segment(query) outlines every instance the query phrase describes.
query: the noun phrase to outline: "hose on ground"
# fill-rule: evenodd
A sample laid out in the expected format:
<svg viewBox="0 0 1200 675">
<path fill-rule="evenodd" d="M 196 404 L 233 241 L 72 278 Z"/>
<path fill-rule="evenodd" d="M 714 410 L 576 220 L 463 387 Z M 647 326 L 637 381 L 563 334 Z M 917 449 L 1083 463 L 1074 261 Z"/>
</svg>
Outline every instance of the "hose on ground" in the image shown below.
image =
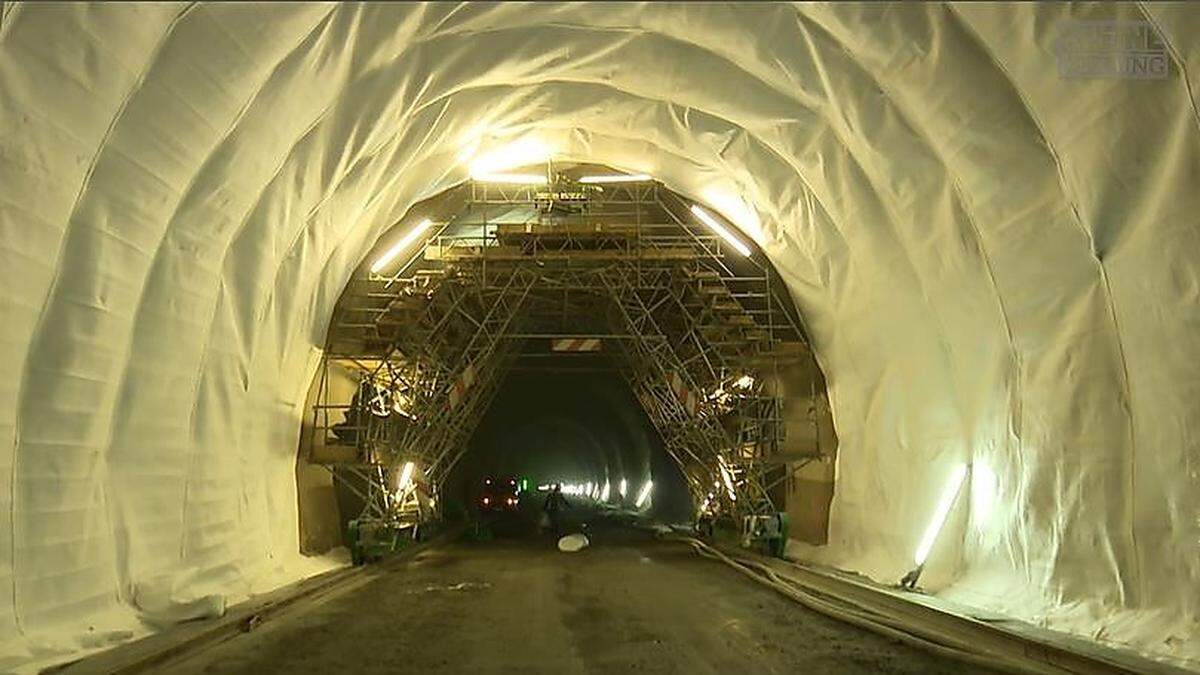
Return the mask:
<svg viewBox="0 0 1200 675">
<path fill-rule="evenodd" d="M 695 538 L 681 538 L 682 542 L 690 544 L 695 551 L 702 556 L 722 562 L 757 582 L 766 586 L 810 609 L 847 623 L 861 627 L 937 655 L 983 667 L 1017 673 L 1058 673 L 1069 672 L 1045 663 L 1032 663 L 1027 659 L 1016 658 L 1002 653 L 972 650 L 967 643 L 953 644 L 932 640 L 909 631 L 903 623 L 869 608 L 844 600 L 835 602 L 807 590 L 802 582 L 783 576 L 763 563 L 745 558 L 735 558 Z"/>
</svg>

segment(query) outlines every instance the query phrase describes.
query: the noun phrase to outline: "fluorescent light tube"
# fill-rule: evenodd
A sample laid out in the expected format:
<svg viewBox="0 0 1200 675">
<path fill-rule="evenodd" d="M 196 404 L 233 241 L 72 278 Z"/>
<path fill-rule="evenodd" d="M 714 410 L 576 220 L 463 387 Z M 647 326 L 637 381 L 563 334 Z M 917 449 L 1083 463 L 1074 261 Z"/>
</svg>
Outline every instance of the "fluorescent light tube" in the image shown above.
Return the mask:
<svg viewBox="0 0 1200 675">
<path fill-rule="evenodd" d="M 648 480 L 642 489 L 636 501 L 635 505 L 637 508 L 641 508 L 649 496 L 653 485 L 653 480 Z"/>
<path fill-rule="evenodd" d="M 751 253 L 750 249 L 742 242 L 733 235 L 727 228 L 722 225 L 710 214 L 698 205 L 692 205 L 689 210 L 700 220 L 713 231 L 720 236 L 731 246 L 742 255 L 748 257 Z"/>
<path fill-rule="evenodd" d="M 918 567 L 924 564 L 958 494 L 967 472 L 967 464 L 960 464 L 955 468 L 944 489 L 933 517 L 928 526 L 916 550 L 914 561 Z"/>
<path fill-rule="evenodd" d="M 373 273 L 377 273 L 388 264 L 426 230 L 433 225 L 429 219 L 423 219 L 411 230 L 406 234 L 382 256 L 371 265 L 370 270 Z"/>
<path fill-rule="evenodd" d="M 584 176 L 579 179 L 580 183 L 601 184 L 635 182 L 643 182 L 652 180 L 652 177 L 647 174 L 609 174 L 607 175 L 594 175 Z"/>
</svg>

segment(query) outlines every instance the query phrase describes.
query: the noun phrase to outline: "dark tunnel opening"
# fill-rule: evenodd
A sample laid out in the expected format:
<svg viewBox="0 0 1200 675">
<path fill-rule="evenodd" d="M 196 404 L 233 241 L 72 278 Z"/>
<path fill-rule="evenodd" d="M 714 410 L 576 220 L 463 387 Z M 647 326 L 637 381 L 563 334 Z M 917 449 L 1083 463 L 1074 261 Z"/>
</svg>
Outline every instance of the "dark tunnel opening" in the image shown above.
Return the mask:
<svg viewBox="0 0 1200 675">
<path fill-rule="evenodd" d="M 571 364 L 580 357 L 555 356 L 531 368 L 514 367 L 501 385 L 493 403 L 485 413 L 464 454 L 443 485 L 448 514 L 455 510 L 454 502 L 465 505 L 473 503 L 485 478 L 515 476 L 526 480 L 531 498 L 541 501 L 535 487 L 555 483 L 607 483 L 612 487 L 609 503 L 630 506 L 646 480 L 654 481 L 647 514 L 662 520 L 680 522 L 689 519 L 694 507 L 683 475 L 663 447 L 662 439 L 622 377 L 614 370 L 601 367 L 579 368 Z M 624 500 L 617 492 L 622 479 L 629 487 Z"/>
</svg>

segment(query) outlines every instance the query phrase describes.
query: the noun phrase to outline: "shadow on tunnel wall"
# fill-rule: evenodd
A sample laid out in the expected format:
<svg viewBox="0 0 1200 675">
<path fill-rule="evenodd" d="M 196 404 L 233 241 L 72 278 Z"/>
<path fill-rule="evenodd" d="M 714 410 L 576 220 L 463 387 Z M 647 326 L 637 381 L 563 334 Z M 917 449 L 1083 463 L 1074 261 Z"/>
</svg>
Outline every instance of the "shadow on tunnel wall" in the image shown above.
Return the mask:
<svg viewBox="0 0 1200 675">
<path fill-rule="evenodd" d="M 485 476 L 516 476 L 528 478 L 531 491 L 536 485 L 553 482 L 610 482 L 615 502 L 619 480 L 627 479 L 630 504 L 647 478 L 655 480 L 650 514 L 666 521 L 689 520 L 693 505 L 683 475 L 663 447 L 661 438 L 624 380 L 614 371 L 568 372 L 548 366 L 537 371 L 510 371 L 469 443 L 468 448 L 444 485 L 444 498 L 465 506 L 471 504 Z"/>
</svg>

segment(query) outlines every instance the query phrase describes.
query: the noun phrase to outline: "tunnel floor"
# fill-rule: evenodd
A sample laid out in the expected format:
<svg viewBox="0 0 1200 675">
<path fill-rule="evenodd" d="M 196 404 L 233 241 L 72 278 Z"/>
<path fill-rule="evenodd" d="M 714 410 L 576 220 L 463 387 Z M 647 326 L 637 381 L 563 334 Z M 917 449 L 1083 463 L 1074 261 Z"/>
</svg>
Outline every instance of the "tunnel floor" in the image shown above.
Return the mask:
<svg viewBox="0 0 1200 675">
<path fill-rule="evenodd" d="M 506 537 L 487 542 L 458 542 L 427 549 L 385 576 L 350 592 L 311 603 L 270 621 L 257 630 L 188 657 L 164 671 L 175 673 L 479 672 L 510 673 L 674 672 L 959 673 L 965 667 L 804 609 L 718 563 L 702 559 L 678 543 L 656 541 L 644 532 L 600 524 L 592 527 L 592 546 L 579 553 L 559 553 L 551 537 Z"/>
</svg>

